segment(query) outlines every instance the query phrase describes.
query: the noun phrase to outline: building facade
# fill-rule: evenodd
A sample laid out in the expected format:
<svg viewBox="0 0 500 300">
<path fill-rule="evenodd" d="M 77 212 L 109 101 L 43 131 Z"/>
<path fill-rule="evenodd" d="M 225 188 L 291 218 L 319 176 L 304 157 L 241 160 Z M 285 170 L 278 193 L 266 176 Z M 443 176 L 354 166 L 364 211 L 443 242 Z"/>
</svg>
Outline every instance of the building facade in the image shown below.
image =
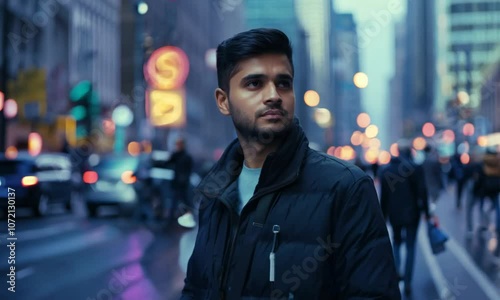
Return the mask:
<svg viewBox="0 0 500 300">
<path fill-rule="evenodd" d="M 480 107 L 481 96 L 481 88 L 486 81 L 485 72 L 490 66 L 497 62 L 499 58 L 497 52 L 495 51 L 500 43 L 500 2 L 497 0 L 448 0 L 449 33 L 448 58 L 448 68 L 451 78 L 451 84 L 453 88 L 453 98 L 461 91 L 467 92 L 469 96 L 469 105 L 474 108 Z"/>
<path fill-rule="evenodd" d="M 6 64 L 3 80 L 7 82 L 7 97 L 16 99 L 20 111 L 16 119 L 9 121 L 7 137 L 7 146 L 26 141 L 29 132 L 38 131 L 44 140 L 44 150 L 58 150 L 63 139 L 72 135 L 62 119 L 66 118 L 71 107 L 69 99 L 69 89 L 80 80 L 89 80 L 94 83 L 94 89 L 99 94 L 101 102 L 104 106 L 112 103 L 119 95 L 119 26 L 119 1 L 115 0 L 98 1 L 90 0 L 70 1 L 66 0 L 32 1 L 25 2 L 5 0 L 1 2 L 3 20 L 8 19 L 0 34 L 9 41 L 8 46 L 0 54 Z"/>
<path fill-rule="evenodd" d="M 435 4 L 434 0 L 423 0 L 421 1 L 408 1 L 407 4 L 405 49 L 406 53 L 405 62 L 406 70 L 404 75 L 402 115 L 404 121 L 405 135 L 411 135 L 417 133 L 420 129 L 422 124 L 432 119 L 434 103 L 434 93 L 436 86 L 436 52 L 435 37 L 436 31 L 435 8 Z"/>
<path fill-rule="evenodd" d="M 352 14 L 334 14 L 335 38 L 332 47 L 334 47 L 333 66 L 334 88 L 334 92 L 333 113 L 335 118 L 334 135 L 334 145 L 349 145 L 352 133 L 358 128 L 356 122 L 357 115 L 361 112 L 361 99 L 360 90 L 353 84 L 353 75 L 360 71 L 359 58 L 359 51 L 353 50 L 358 48 L 358 42 L 357 27 Z"/>
</svg>

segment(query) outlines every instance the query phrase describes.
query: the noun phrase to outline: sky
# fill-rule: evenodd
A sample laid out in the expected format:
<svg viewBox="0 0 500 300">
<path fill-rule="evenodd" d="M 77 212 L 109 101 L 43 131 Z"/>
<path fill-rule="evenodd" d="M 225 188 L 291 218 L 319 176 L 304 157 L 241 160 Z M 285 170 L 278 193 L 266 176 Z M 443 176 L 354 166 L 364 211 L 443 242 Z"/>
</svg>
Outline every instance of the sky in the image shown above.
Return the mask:
<svg viewBox="0 0 500 300">
<path fill-rule="evenodd" d="M 381 139 L 383 148 L 387 148 L 393 141 L 388 140 L 388 131 L 390 124 L 388 107 L 390 94 L 389 87 L 389 81 L 394 73 L 394 51 L 395 53 L 394 45 L 395 41 L 394 30 L 394 24 L 404 19 L 406 12 L 406 0 L 377 0 L 363 1 L 341 0 L 332 0 L 336 11 L 340 13 L 353 13 L 357 25 L 360 60 L 360 71 L 364 72 L 368 75 L 369 81 L 368 87 L 362 90 L 362 107 L 371 117 L 372 123 L 378 126 L 380 130 L 379 138 Z"/>
</svg>

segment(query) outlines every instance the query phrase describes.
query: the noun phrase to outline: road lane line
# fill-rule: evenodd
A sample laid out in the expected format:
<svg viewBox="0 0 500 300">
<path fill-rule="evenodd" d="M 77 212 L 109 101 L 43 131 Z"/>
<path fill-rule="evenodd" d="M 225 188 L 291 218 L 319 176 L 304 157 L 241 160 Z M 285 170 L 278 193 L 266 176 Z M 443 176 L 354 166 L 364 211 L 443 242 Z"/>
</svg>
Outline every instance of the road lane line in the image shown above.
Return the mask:
<svg viewBox="0 0 500 300">
<path fill-rule="evenodd" d="M 34 269 L 32 267 L 29 267 L 22 269 L 17 272 L 16 274 L 16 278 L 18 279 L 22 279 L 34 273 Z"/>
<path fill-rule="evenodd" d="M 451 299 L 453 295 L 448 287 L 447 281 L 442 271 L 434 254 L 431 252 L 430 245 L 425 229 L 422 229 L 422 226 L 419 226 L 418 235 L 418 243 L 422 252 L 427 265 L 429 268 L 430 273 L 440 299 L 442 300 Z"/>
<path fill-rule="evenodd" d="M 17 232 L 17 236 L 24 241 L 40 239 L 60 234 L 67 231 L 70 231 L 77 228 L 78 224 L 74 222 L 64 222 L 66 223 L 54 224 L 54 225 L 41 228 L 22 231 Z"/>
<path fill-rule="evenodd" d="M 494 300 L 500 299 L 500 294 L 496 288 L 491 282 L 487 276 L 479 268 L 474 262 L 470 256 L 454 239 L 450 237 L 447 243 L 447 246 L 450 251 L 457 259 L 476 282 L 481 289 L 482 289 L 489 299 Z"/>
</svg>

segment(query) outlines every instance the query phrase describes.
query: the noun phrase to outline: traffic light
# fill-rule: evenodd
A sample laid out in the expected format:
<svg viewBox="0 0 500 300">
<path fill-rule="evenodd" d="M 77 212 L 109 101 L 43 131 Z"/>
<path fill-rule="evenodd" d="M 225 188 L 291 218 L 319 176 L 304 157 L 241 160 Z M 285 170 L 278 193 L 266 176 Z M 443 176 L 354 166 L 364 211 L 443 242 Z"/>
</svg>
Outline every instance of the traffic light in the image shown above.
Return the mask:
<svg viewBox="0 0 500 300">
<path fill-rule="evenodd" d="M 76 135 L 77 139 L 82 138 L 88 136 L 91 130 L 92 126 L 91 110 L 92 85 L 90 81 L 81 81 L 73 87 L 70 93 L 70 99 L 73 104 L 70 114 L 75 119 L 76 123 Z"/>
</svg>

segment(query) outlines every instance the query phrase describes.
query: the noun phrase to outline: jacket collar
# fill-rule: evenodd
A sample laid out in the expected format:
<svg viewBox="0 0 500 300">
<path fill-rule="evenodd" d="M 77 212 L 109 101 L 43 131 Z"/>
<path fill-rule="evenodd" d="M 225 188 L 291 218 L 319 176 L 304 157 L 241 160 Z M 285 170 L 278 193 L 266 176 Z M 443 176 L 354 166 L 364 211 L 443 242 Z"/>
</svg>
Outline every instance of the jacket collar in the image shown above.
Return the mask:
<svg viewBox="0 0 500 300">
<path fill-rule="evenodd" d="M 294 118 L 292 126 L 283 143 L 276 152 L 269 154 L 264 163 L 258 185 L 256 188 L 256 193 L 263 193 L 275 190 L 294 181 L 298 177 L 302 163 L 308 148 L 308 141 L 301 127 L 298 119 Z M 201 182 L 196 189 L 209 198 L 220 197 L 231 183 L 238 178 L 242 168 L 244 158 L 242 149 L 238 139 L 234 139 L 226 149 L 220 159 L 212 169 Z"/>
</svg>

